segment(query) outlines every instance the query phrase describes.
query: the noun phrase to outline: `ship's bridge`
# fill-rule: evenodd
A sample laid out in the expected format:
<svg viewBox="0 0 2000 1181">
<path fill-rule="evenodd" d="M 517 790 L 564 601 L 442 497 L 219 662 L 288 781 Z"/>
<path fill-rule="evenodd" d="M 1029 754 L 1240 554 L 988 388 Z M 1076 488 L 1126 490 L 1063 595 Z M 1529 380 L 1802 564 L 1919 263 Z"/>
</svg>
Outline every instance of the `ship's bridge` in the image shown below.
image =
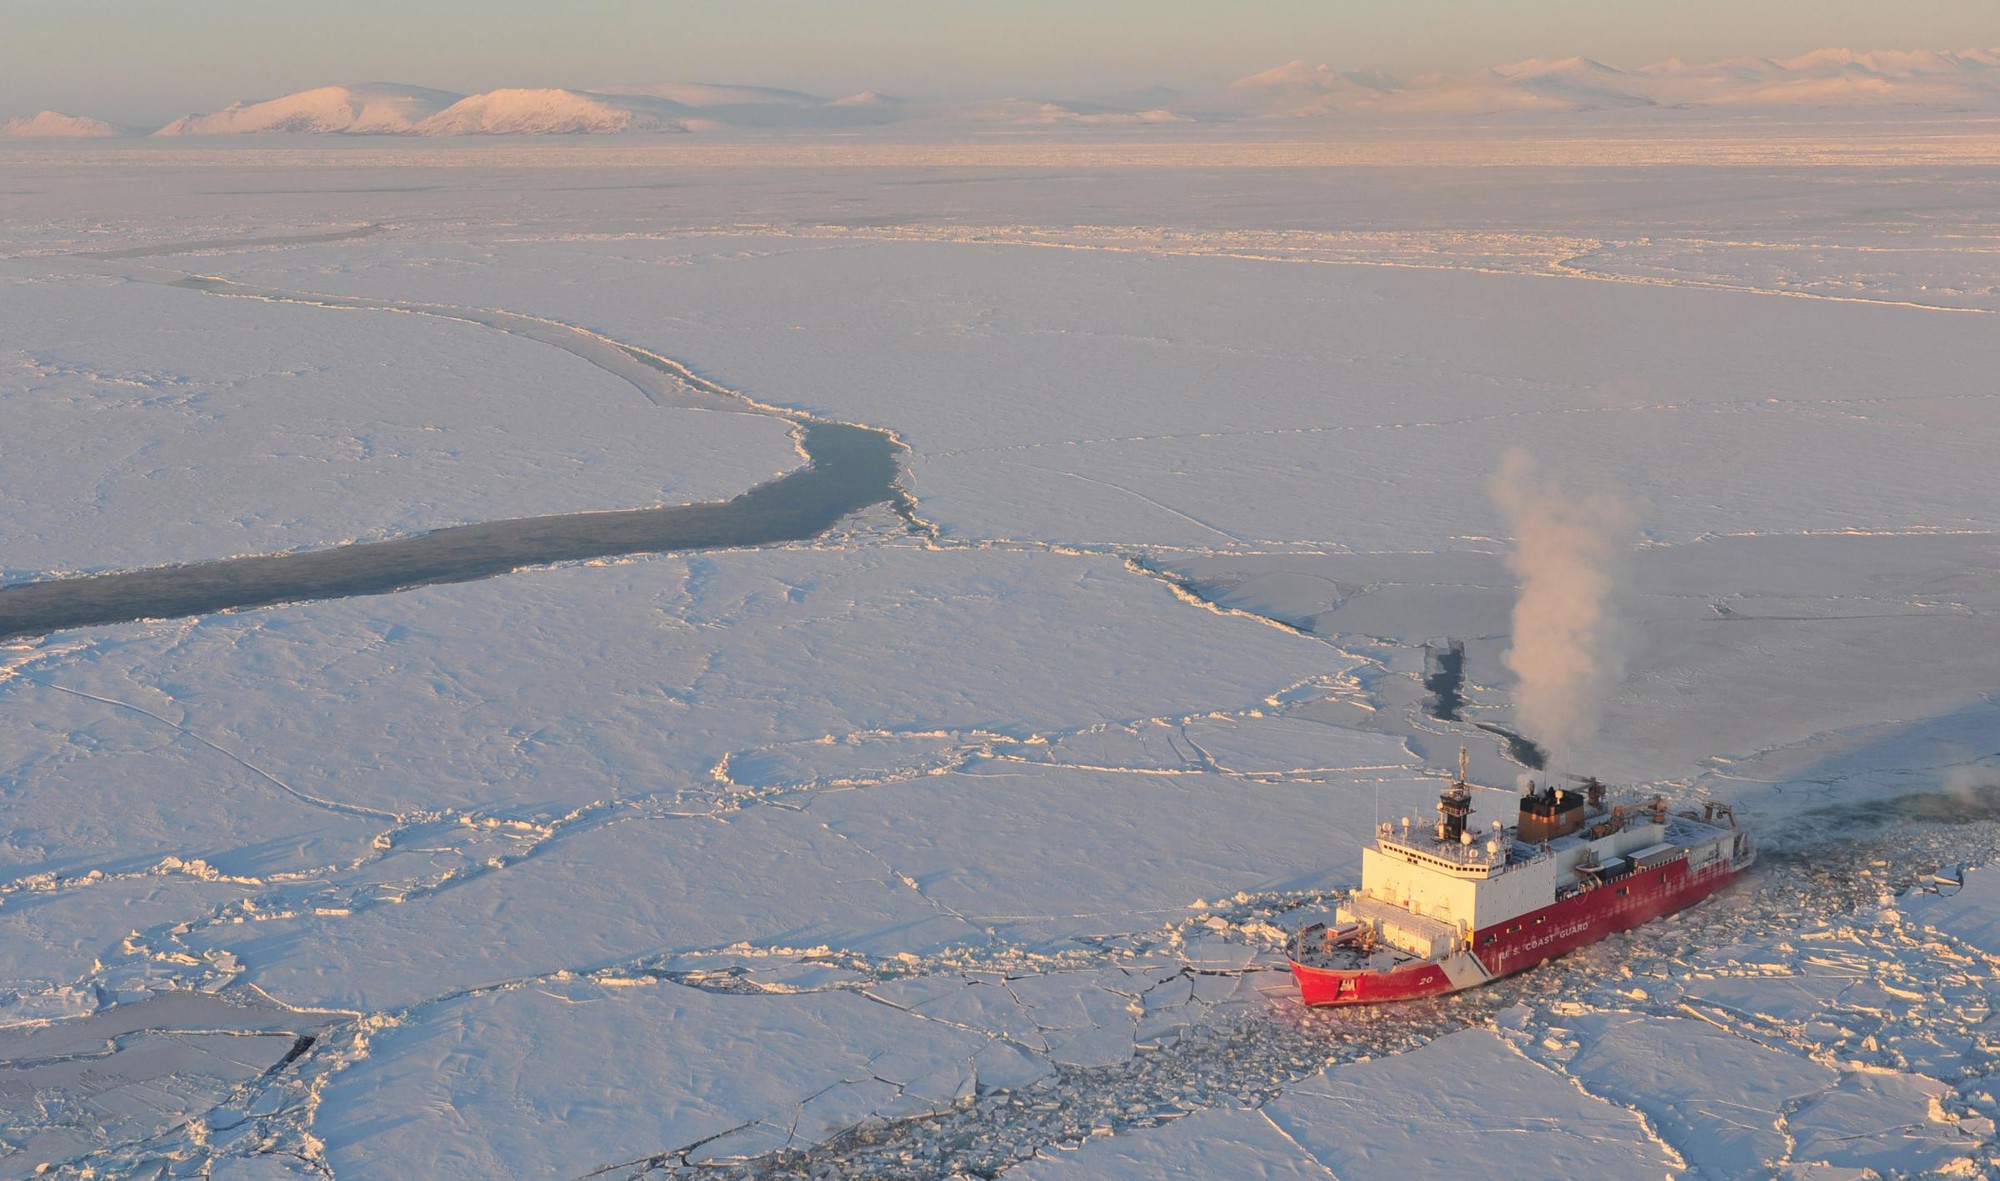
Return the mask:
<svg viewBox="0 0 2000 1181">
<path fill-rule="evenodd" d="M 1483 841 L 1468 841 L 1464 832 L 1456 842 L 1436 839 L 1427 831 L 1402 829 L 1380 824 L 1375 842 L 1364 849 L 1361 896 L 1444 922 L 1467 931 L 1548 903 L 1555 894 L 1557 859 L 1551 851 L 1518 843 L 1505 830 L 1496 830 Z"/>
<path fill-rule="evenodd" d="M 1433 839 L 1428 833 L 1413 833 L 1406 823 L 1400 834 L 1394 824 L 1383 822 L 1377 825 L 1375 849 L 1383 854 L 1462 878 L 1488 878 L 1543 855 L 1537 850 L 1517 844 L 1510 833 L 1496 827 L 1484 842 L 1463 840 L 1450 842 Z"/>
</svg>

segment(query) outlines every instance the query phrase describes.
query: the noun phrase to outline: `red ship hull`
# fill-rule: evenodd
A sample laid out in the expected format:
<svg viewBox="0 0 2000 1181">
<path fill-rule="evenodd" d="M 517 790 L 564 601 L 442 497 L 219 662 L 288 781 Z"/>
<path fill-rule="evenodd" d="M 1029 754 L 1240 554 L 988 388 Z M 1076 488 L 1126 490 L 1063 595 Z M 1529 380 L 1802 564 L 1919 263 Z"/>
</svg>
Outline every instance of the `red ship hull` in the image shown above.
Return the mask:
<svg viewBox="0 0 2000 1181">
<path fill-rule="evenodd" d="M 1347 972 L 1319 969 L 1293 962 L 1292 966 L 1304 1003 L 1310 1006 L 1352 1005 L 1412 1000 L 1459 990 L 1439 963 L 1425 962 L 1383 972 Z"/>
<path fill-rule="evenodd" d="M 1443 961 L 1418 961 L 1383 971 L 1336 971 L 1291 963 L 1305 1003 L 1314 1006 L 1360 1004 L 1408 1000 L 1454 992 L 1533 967 L 1578 948 L 1695 904 L 1742 875 L 1724 858 L 1691 872 L 1683 858 L 1657 868 L 1632 874 L 1472 933 L 1471 946 Z"/>
</svg>

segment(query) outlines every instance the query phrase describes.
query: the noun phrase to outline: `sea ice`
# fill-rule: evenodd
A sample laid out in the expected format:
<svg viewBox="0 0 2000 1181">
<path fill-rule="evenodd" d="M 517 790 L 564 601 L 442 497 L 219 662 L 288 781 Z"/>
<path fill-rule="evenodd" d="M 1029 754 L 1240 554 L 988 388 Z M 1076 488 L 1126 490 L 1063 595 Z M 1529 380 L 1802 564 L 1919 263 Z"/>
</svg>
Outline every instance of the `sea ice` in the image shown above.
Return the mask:
<svg viewBox="0 0 2000 1181">
<path fill-rule="evenodd" d="M 971 1061 L 987 1040 L 845 993 L 792 996 L 725 995 L 663 982 L 614 988 L 588 981 L 555 981 L 446 999 L 373 1036 L 365 1057 L 338 1077 L 324 1098 L 316 1126 L 330 1143 L 329 1162 L 337 1176 L 411 1175 L 442 1181 L 510 1176 L 579 1176 L 607 1165 L 688 1147 L 700 1155 L 752 1154 L 819 1139 L 868 1115 L 912 1114 L 951 1102 L 972 1077 Z"/>
<path fill-rule="evenodd" d="M 1321 1076 L 1296 1085 L 1264 1110 L 1270 1121 L 1337 1177 L 1356 1179 L 1451 1175 L 1472 1166 L 1493 1177 L 1601 1176 L 1666 1177 L 1685 1167 L 1636 1114 L 1578 1090 L 1569 1080 L 1526 1059 L 1488 1030 L 1470 1030 L 1440 1039 L 1419 1050 L 1391 1058 L 1330 1068 Z"/>
<path fill-rule="evenodd" d="M 908 444 L 905 516 L 880 508 L 803 544 L 524 571 L 476 584 L 73 632 L 5 652 L 0 1021 L 83 1045 L 193 988 L 307 1008 L 235 1029 L 233 1067 L 191 1026 L 125 1041 L 94 1078 L 117 1112 L 60 1097 L 0 1134 L 99 1173 L 664 1174 L 699 1158 L 720 1178 L 793 1169 L 889 1175 L 1366 1177 L 1427 1171 L 1631 1174 L 1991 1169 L 1991 868 L 1894 898 L 1933 869 L 1990 860 L 1993 692 L 1985 635 L 2000 592 L 1988 312 L 1992 298 L 1990 177 L 1960 166 L 1763 169 L 1314 169 L 1295 144 L 1244 148 L 1284 169 L 1090 168 L 1093 145 L 852 144 L 851 169 L 812 169 L 793 146 L 429 146 L 351 142 L 304 155 L 170 144 L 6 151 L 0 399 L 15 407 L 3 569 L 15 578 L 296 548 L 506 516 L 725 498 L 800 462 L 784 420 L 649 403 L 639 345 L 760 401 L 887 428 Z M 1484 478 L 1509 446 L 1614 480 L 1639 507 L 1630 675 L 1606 700 L 1601 736 L 1557 768 L 1747 804 L 1769 855 L 1754 880 L 1724 897 L 1477 994 L 1392 1014 L 1300 1014 L 1276 953 L 1287 924 L 1330 903 L 1375 821 L 1427 812 L 1440 768 L 1471 744 L 1481 814 L 1504 815 L 1516 771 L 1505 666 L 1514 582 Z M 167 288 L 179 273 L 400 303 L 371 312 Z M 1459 719 L 1436 717 L 1423 645 L 1466 643 Z M 1067 163 L 1034 171 L 991 162 L 1021 149 Z M 1538 152 L 1653 150 L 1551 139 Z M 769 150 L 784 167 L 709 167 Z"/>
<path fill-rule="evenodd" d="M 1435 783 L 1399 773 L 1344 783 L 1332 776 L 1299 782 L 1251 783 L 1213 774 L 1152 775 L 1027 767 L 951 773 L 849 793 L 820 795 L 806 803 L 807 814 L 898 868 L 940 905 L 1010 942 L 1032 945 L 1084 935 L 1126 932 L 1172 922 L 1199 900 L 1275 890 L 1325 890 L 1358 876 L 1358 847 L 1372 831 L 1367 802 L 1380 799 L 1384 815 L 1408 813 L 1431 801 Z"/>
<path fill-rule="evenodd" d="M 1716 1177 L 1745 1176 L 1785 1157 L 1790 1149 L 1787 1119 L 1804 1102 L 1831 1090 L 1840 1077 L 1828 1067 L 1722 1031 L 1699 1021 L 1619 1015 L 1589 1015 L 1569 1020 L 1574 1034 L 1585 1046 L 1564 1068 L 1589 1091 L 1641 1111 L 1695 1168 Z"/>
<path fill-rule="evenodd" d="M 880 860 L 792 810 L 758 809 L 730 818 L 632 816 L 563 838 L 503 868 L 490 866 L 402 903 L 381 903 L 363 889 L 349 912 L 276 915 L 251 927 L 210 926 L 183 937 L 197 953 L 228 953 L 245 966 L 242 980 L 287 1003 L 374 1012 L 399 1010 L 457 991 L 568 971 L 579 973 L 647 964 L 681 953 L 750 944 L 784 951 L 829 946 L 864 955 L 930 954 L 980 940 L 977 930 L 931 903 Z"/>
<path fill-rule="evenodd" d="M 371 243 L 230 260 L 219 272 L 262 285 L 517 308 L 582 324 L 678 357 L 766 399 L 892 427 L 915 448 L 911 469 L 929 516 L 954 537 L 1232 549 L 1289 541 L 1365 550 L 1431 549 L 1501 532 L 1482 482 L 1509 446 L 1615 474 L 1638 504 L 1649 536 L 1680 541 L 1715 533 L 1996 527 L 2000 487 L 1981 474 L 1995 427 L 1982 415 L 1881 423 L 1904 400 L 1977 397 L 1994 354 L 1982 316 L 1536 276 L 1023 248 L 980 242 L 762 238 L 754 235 L 480 245 Z M 594 276 L 587 286 L 555 281 L 582 266 Z M 952 374 L 951 396 L 939 397 L 935 374 Z"/>
<path fill-rule="evenodd" d="M 1987 957 L 2000 957 L 2000 866 L 1974 866 L 1963 870 L 1961 887 L 1944 891 L 1908 895 L 1899 902 L 1899 909 L 1915 925 L 1959 940 Z"/>
<path fill-rule="evenodd" d="M 1325 1181 L 1332 1173 L 1261 1113 L 1219 1107 L 1189 1116 L 1152 1132 L 1092 1141 L 1075 1150 L 1051 1152 L 1005 1173 L 1010 1181 L 1171 1181 L 1229 1177 L 1250 1181 Z"/>
<path fill-rule="evenodd" d="M 652 404 L 630 385 L 555 349 L 451 320 L 385 312 L 341 312 L 200 294 L 97 276 L 67 274 L 17 260 L 0 264 L 0 311 L 10 328 L 0 352 L 0 392 L 12 469 L 0 518 L 0 568 L 10 579 L 293 550 L 492 519 L 713 500 L 730 496 L 800 462 L 785 422 Z"/>
</svg>

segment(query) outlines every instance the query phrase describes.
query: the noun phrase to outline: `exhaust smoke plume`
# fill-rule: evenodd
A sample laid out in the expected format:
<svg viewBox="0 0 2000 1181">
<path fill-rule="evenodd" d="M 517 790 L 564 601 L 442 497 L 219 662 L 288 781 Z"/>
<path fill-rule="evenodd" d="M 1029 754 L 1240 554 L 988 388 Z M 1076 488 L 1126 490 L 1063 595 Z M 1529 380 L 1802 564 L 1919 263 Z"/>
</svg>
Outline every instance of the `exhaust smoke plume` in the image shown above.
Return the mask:
<svg viewBox="0 0 2000 1181">
<path fill-rule="evenodd" d="M 1560 761 L 1595 734 L 1605 694 L 1622 678 L 1629 639 L 1613 610 L 1623 580 L 1635 521 L 1625 502 L 1610 489 L 1571 487 L 1545 473 L 1525 450 L 1507 451 L 1489 486 L 1492 497 L 1507 519 L 1516 543 L 1507 565 L 1519 577 L 1521 589 L 1512 616 L 1512 643 L 1502 660 L 1519 679 L 1515 712 L 1519 727 Z"/>
</svg>

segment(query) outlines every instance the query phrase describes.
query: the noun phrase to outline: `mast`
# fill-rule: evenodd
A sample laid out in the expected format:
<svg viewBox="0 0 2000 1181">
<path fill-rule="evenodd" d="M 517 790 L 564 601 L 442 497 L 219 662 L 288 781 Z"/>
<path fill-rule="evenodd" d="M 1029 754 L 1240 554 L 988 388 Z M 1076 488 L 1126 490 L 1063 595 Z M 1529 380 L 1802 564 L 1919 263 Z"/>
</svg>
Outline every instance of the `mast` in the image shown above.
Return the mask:
<svg viewBox="0 0 2000 1181">
<path fill-rule="evenodd" d="M 1469 816 L 1472 812 L 1470 791 L 1467 781 L 1467 749 L 1461 746 L 1458 777 L 1441 792 L 1437 808 L 1440 817 L 1436 830 L 1438 842 L 1446 844 L 1456 844 L 1464 842 Z"/>
</svg>

